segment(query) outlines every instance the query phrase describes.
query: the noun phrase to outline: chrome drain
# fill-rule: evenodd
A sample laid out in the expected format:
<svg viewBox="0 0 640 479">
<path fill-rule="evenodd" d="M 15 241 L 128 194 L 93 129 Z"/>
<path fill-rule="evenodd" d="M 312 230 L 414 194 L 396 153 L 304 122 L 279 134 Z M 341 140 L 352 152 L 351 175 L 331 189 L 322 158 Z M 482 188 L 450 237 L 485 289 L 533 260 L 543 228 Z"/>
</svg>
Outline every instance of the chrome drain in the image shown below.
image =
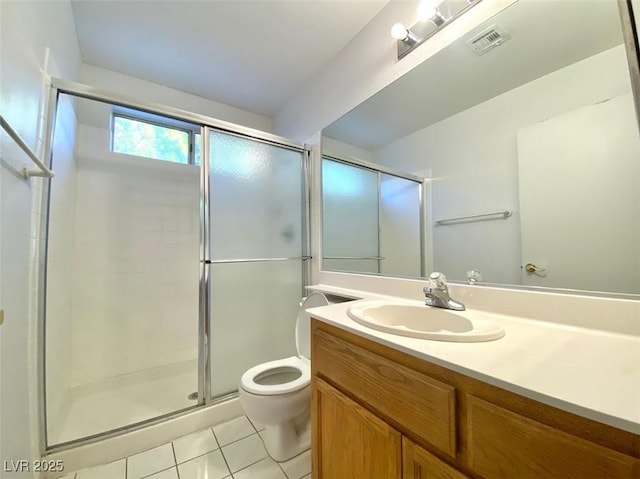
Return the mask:
<svg viewBox="0 0 640 479">
<path fill-rule="evenodd" d="M 197 400 L 198 398 L 198 392 L 193 392 L 186 397 L 190 400 Z"/>
</svg>

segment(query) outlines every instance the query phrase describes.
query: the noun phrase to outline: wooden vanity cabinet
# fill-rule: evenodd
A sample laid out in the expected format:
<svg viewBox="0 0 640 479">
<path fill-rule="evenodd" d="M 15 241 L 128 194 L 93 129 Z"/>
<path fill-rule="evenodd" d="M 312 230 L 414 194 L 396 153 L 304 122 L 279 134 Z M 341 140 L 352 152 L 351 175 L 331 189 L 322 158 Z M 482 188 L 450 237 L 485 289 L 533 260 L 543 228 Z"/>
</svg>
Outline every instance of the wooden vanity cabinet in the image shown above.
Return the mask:
<svg viewBox="0 0 640 479">
<path fill-rule="evenodd" d="M 554 408 L 479 381 L 366 339 L 317 320 L 312 320 L 312 461 L 314 479 L 461 479 L 467 477 L 502 478 L 640 478 L 640 436 Z"/>
</svg>

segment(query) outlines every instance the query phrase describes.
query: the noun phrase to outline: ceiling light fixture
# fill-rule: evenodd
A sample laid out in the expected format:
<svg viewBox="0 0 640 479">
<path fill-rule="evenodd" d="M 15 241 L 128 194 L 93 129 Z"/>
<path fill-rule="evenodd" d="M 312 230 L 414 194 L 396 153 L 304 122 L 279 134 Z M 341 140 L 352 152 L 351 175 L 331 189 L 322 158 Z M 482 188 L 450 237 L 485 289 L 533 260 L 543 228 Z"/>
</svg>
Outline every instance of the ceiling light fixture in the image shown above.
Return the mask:
<svg viewBox="0 0 640 479">
<path fill-rule="evenodd" d="M 467 0 L 464 2 L 457 0 L 423 0 L 418 4 L 417 15 L 419 20 L 415 25 L 410 28 L 405 27 L 402 23 L 396 23 L 391 30 L 391 35 L 397 42 L 397 55 L 399 60 L 423 43 L 429 38 L 482 0 Z"/>
</svg>

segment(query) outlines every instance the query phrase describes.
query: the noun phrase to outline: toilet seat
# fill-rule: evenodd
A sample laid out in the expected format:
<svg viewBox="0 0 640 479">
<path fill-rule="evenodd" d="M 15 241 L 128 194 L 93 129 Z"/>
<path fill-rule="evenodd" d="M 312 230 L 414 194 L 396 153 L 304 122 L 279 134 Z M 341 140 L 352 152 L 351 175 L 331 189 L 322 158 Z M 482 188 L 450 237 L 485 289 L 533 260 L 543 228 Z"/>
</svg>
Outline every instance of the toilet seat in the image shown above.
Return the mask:
<svg viewBox="0 0 640 479">
<path fill-rule="evenodd" d="M 250 393 L 265 396 L 291 393 L 302 389 L 310 384 L 311 377 L 309 361 L 304 358 L 293 356 L 288 358 L 267 362 L 251 368 L 244 373 L 241 378 L 241 388 Z M 271 371 L 278 374 L 278 369 L 283 370 L 290 369 L 294 372 L 299 372 L 300 376 L 293 380 L 278 384 L 259 384 L 256 380 L 259 376 Z"/>
<path fill-rule="evenodd" d="M 273 396 L 296 392 L 310 385 L 311 376 L 310 367 L 311 346 L 310 341 L 311 334 L 310 327 L 310 316 L 306 309 L 315 307 L 329 305 L 328 299 L 322 294 L 313 292 L 301 302 L 296 320 L 295 333 L 295 342 L 298 355 L 268 362 L 252 367 L 243 374 L 240 381 L 240 387 L 246 392 L 261 396 Z M 278 380 L 272 377 L 280 374 Z M 295 376 L 295 379 L 290 380 L 291 375 Z M 271 376 L 273 381 L 267 380 Z"/>
</svg>

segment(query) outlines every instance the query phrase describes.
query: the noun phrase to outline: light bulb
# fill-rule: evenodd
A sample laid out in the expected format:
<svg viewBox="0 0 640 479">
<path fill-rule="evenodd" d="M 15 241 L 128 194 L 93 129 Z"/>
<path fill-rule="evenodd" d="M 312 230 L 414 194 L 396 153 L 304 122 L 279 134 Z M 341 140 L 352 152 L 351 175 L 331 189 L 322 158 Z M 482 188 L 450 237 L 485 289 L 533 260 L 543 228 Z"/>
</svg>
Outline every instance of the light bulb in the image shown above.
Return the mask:
<svg viewBox="0 0 640 479">
<path fill-rule="evenodd" d="M 422 21 L 430 20 L 437 15 L 437 2 L 434 0 L 422 0 L 419 4 L 417 10 L 417 15 L 419 20 Z"/>
<path fill-rule="evenodd" d="M 397 23 L 395 24 L 394 24 L 391 30 L 391 35 L 394 39 L 402 41 L 407 39 L 409 37 L 409 33 L 406 27 L 401 23 Z"/>
</svg>

